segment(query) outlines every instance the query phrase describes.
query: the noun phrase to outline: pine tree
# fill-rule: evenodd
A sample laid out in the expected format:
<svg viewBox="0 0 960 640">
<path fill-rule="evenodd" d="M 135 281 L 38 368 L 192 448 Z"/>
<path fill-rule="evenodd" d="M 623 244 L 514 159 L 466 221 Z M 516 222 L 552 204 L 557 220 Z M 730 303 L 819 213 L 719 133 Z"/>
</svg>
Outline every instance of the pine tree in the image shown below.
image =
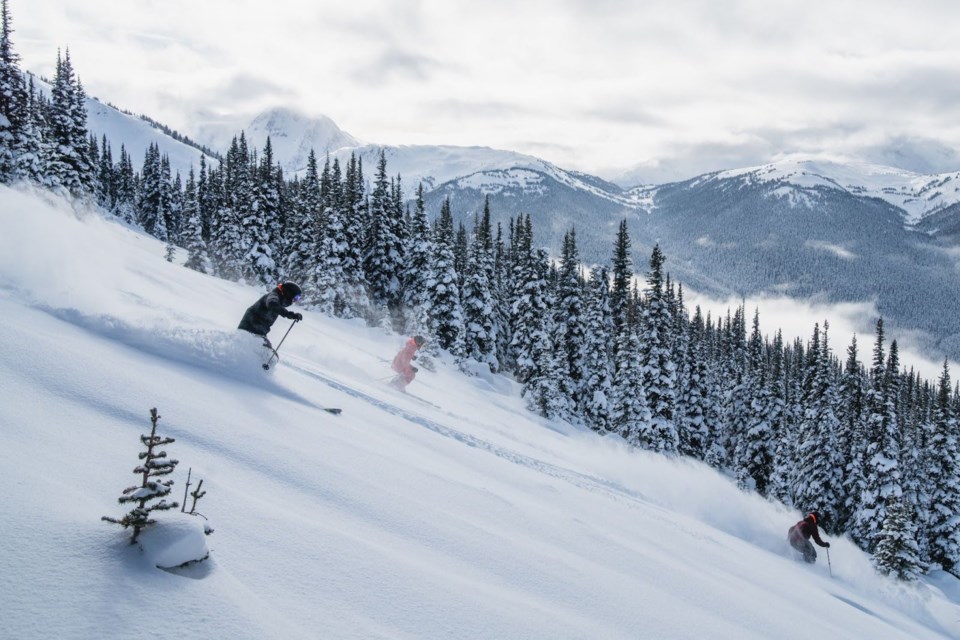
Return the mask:
<svg viewBox="0 0 960 640">
<path fill-rule="evenodd" d="M 234 137 L 218 175 L 216 186 L 219 190 L 218 199 L 219 207 L 216 213 L 214 225 L 215 229 L 213 246 L 218 275 L 229 280 L 238 280 L 248 275 L 246 258 L 247 250 L 243 221 L 252 196 L 249 167 L 250 157 L 245 137 L 242 132 L 239 138 Z M 211 175 L 210 181 L 213 188 L 215 181 Z"/>
<path fill-rule="evenodd" d="M 120 519 L 104 516 L 102 520 L 133 529 L 131 544 L 136 543 L 142 530 L 156 522 L 150 514 L 154 512 L 172 509 L 179 506 L 178 502 L 167 503 L 164 499 L 171 491 L 173 480 L 158 480 L 174 471 L 179 461 L 167 458 L 167 453 L 158 448 L 174 442 L 174 438 L 157 436 L 157 424 L 161 417 L 153 407 L 150 412 L 152 426 L 150 435 L 141 435 L 140 439 L 147 451 L 139 453 L 139 458 L 142 462 L 132 472 L 140 476 L 140 484 L 126 488 L 119 499 L 120 504 L 136 504 L 134 508 Z"/>
<path fill-rule="evenodd" d="M 746 428 L 737 441 L 734 460 L 738 483 L 741 488 L 754 490 L 761 495 L 766 495 L 768 483 L 773 470 L 773 462 L 775 451 L 774 426 L 770 415 L 774 400 L 768 380 L 769 374 L 763 351 L 763 343 L 759 326 L 759 310 L 754 313 L 752 332 L 748 344 L 748 367 L 747 384 L 748 394 Z"/>
<path fill-rule="evenodd" d="M 352 154 L 344 175 L 343 198 L 341 209 L 346 247 L 341 262 L 349 291 L 365 291 L 367 285 L 363 270 L 363 248 L 365 221 L 367 216 L 362 161 Z M 349 296 L 347 302 L 349 308 L 345 312 L 346 317 L 359 317 L 363 315 L 367 304 L 367 297 L 365 292 L 363 295 Z"/>
<path fill-rule="evenodd" d="M 700 460 L 705 460 L 707 444 L 710 440 L 708 419 L 709 407 L 709 380 L 707 359 L 706 330 L 701 308 L 697 306 L 687 331 L 688 332 L 681 355 L 684 359 L 685 383 L 680 386 L 682 401 L 678 404 L 683 408 L 677 419 L 678 435 L 678 453 Z"/>
<path fill-rule="evenodd" d="M 114 165 L 111 146 L 104 134 L 100 146 L 99 160 L 97 164 L 97 186 L 95 193 L 98 204 L 106 210 L 112 211 L 116 201 L 116 191 Z M 92 144 L 90 148 L 96 148 Z"/>
<path fill-rule="evenodd" d="M 286 253 L 283 268 L 284 278 L 300 283 L 307 283 L 313 272 L 316 257 L 314 253 L 318 239 L 323 230 L 322 223 L 322 198 L 318 163 L 313 148 L 307 157 L 307 167 L 295 199 L 288 213 L 284 235 Z"/>
<path fill-rule="evenodd" d="M 31 75 L 27 87 L 27 104 L 23 127 L 19 132 L 19 137 L 14 140 L 15 148 L 13 154 L 15 162 L 13 169 L 13 179 L 19 179 L 28 180 L 41 185 L 44 181 L 44 174 L 46 167 L 47 146 L 42 137 L 46 127 L 42 98 L 35 89 L 33 79 Z"/>
<path fill-rule="evenodd" d="M 581 411 L 587 400 L 584 389 L 585 381 L 588 375 L 585 362 L 586 334 L 584 304 L 584 280 L 582 275 L 579 251 L 577 246 L 575 230 L 571 229 L 564 237 L 558 273 L 557 294 L 557 302 L 554 321 L 557 328 L 559 340 L 557 347 L 561 350 L 564 369 L 564 380 L 569 380 L 570 388 L 563 390 L 565 395 L 570 398 L 575 411 Z"/>
<path fill-rule="evenodd" d="M 640 354 L 639 338 L 627 311 L 624 317 L 624 323 L 617 338 L 616 360 L 620 365 L 615 372 L 613 382 L 613 404 L 610 418 L 611 430 L 620 435 L 630 444 L 636 446 L 642 446 L 651 442 L 650 433 L 651 415 L 643 382 L 644 372 Z"/>
<path fill-rule="evenodd" d="M 506 244 L 503 239 L 503 232 L 502 225 L 498 222 L 496 237 L 494 241 L 494 256 L 493 277 L 491 283 L 491 291 L 494 307 L 494 318 L 496 329 L 495 353 L 499 371 L 504 371 L 512 369 L 513 365 L 510 352 L 510 344 L 512 340 L 512 329 L 510 325 L 510 316 L 512 283 L 509 264 L 509 255 Z"/>
<path fill-rule="evenodd" d="M 138 221 L 137 196 L 137 179 L 133 169 L 132 161 L 123 144 L 121 144 L 120 157 L 113 170 L 114 176 L 113 181 L 115 193 L 111 210 L 114 215 L 128 224 L 132 224 Z"/>
<path fill-rule="evenodd" d="M 865 450 L 865 432 L 864 419 L 865 403 L 862 368 L 859 362 L 857 340 L 855 334 L 848 349 L 840 389 L 840 401 L 837 411 L 837 416 L 840 423 L 838 427 L 837 445 L 843 464 L 841 470 L 841 481 L 843 500 L 837 515 L 836 525 L 837 531 L 845 531 L 851 526 L 859 499 L 863 490 L 862 473 Z"/>
<path fill-rule="evenodd" d="M 878 535 L 873 560 L 876 567 L 882 572 L 903 581 L 915 581 L 923 571 L 914 523 L 908 506 L 902 498 L 892 498 L 886 505 L 886 516 L 881 530 Z"/>
<path fill-rule="evenodd" d="M 644 301 L 644 307 L 641 325 L 642 334 L 640 338 L 641 362 L 644 369 L 644 384 L 651 415 L 649 441 L 641 444 L 657 452 L 676 453 L 679 440 L 674 419 L 674 412 L 676 393 L 676 365 L 672 359 L 672 334 L 673 322 L 664 290 L 662 269 L 665 259 L 657 244 L 651 256 Z"/>
<path fill-rule="evenodd" d="M 819 326 L 815 327 L 812 343 L 808 351 L 802 402 L 805 409 L 799 428 L 796 455 L 796 482 L 794 492 L 794 503 L 804 511 L 815 510 L 821 513 L 829 531 L 833 529 L 841 502 L 837 492 L 840 479 L 839 469 L 842 463 L 837 452 L 836 433 L 839 423 L 833 411 L 835 404 L 835 387 L 830 374 L 830 355 L 826 323 L 821 337 Z"/>
<path fill-rule="evenodd" d="M 620 224 L 615 242 L 612 269 L 612 287 L 610 297 L 610 301 L 616 335 L 619 334 L 625 323 L 625 314 L 633 276 L 631 254 L 631 244 L 625 218 Z"/>
<path fill-rule="evenodd" d="M 431 270 L 434 280 L 427 282 L 427 289 L 429 293 L 429 312 L 430 334 L 436 337 L 438 346 L 456 355 L 460 355 L 463 345 L 462 340 L 463 316 L 458 285 L 458 279 L 454 266 L 454 233 L 452 213 L 448 198 L 442 205 L 439 219 L 435 227 L 433 265 Z"/>
<path fill-rule="evenodd" d="M 404 286 L 403 301 L 407 316 L 407 333 L 411 335 L 429 335 L 429 308 L 431 300 L 428 283 L 436 280 L 433 271 L 433 257 L 436 250 L 433 240 L 429 220 L 426 213 L 423 185 L 418 185 L 414 210 L 407 240 L 405 270 L 403 277 Z"/>
<path fill-rule="evenodd" d="M 565 375 L 562 350 L 556 348 L 557 331 L 552 314 L 546 313 L 539 318 L 540 324 L 534 333 L 534 339 L 531 351 L 531 364 L 529 376 L 522 392 L 529 408 L 545 418 L 569 420 L 571 412 L 570 403 L 564 392 L 561 382 Z"/>
<path fill-rule="evenodd" d="M 182 235 L 182 241 L 188 253 L 188 257 L 185 266 L 202 273 L 207 273 L 207 265 L 209 258 L 207 254 L 207 245 L 203 238 L 199 202 L 196 183 L 193 169 L 191 166 L 186 185 L 184 199 L 184 227 Z"/>
<path fill-rule="evenodd" d="M 522 384 L 526 384 L 536 371 L 536 362 L 534 358 L 534 350 L 542 324 L 542 318 L 548 311 L 545 275 L 548 269 L 539 261 L 543 256 L 532 249 L 532 224 L 529 217 L 521 214 L 516 224 L 513 255 L 513 269 L 512 278 L 514 290 L 511 299 L 511 317 L 512 337 L 510 348 L 515 367 L 514 372 L 516 380 Z"/>
<path fill-rule="evenodd" d="M 931 497 L 929 533 L 930 540 L 929 544 L 931 561 L 952 572 L 960 562 L 960 479 L 960 444 L 958 440 L 958 420 L 950 396 L 950 380 L 948 364 L 945 359 L 943 371 L 938 382 L 934 415 L 933 432 L 927 452 L 930 474 L 936 480 Z"/>
<path fill-rule="evenodd" d="M 167 219 L 168 191 L 164 180 L 162 163 L 159 148 L 156 143 L 151 143 L 147 148 L 141 173 L 140 186 L 137 203 L 137 219 L 145 232 L 164 242 L 168 239 Z"/>
<path fill-rule="evenodd" d="M 66 188 L 72 195 L 80 196 L 91 192 L 93 183 L 93 169 L 90 165 L 86 127 L 85 93 L 80 82 L 76 79 L 68 49 L 64 57 L 58 56 L 55 79 L 52 86 L 49 116 L 49 136 L 52 144 L 45 175 L 49 186 Z"/>
<path fill-rule="evenodd" d="M 877 323 L 873 364 L 871 372 L 871 385 L 867 393 L 867 442 L 863 466 L 864 483 L 852 532 L 854 540 L 868 552 L 874 552 L 880 531 L 887 517 L 886 505 L 889 500 L 902 498 L 898 424 L 895 404 L 899 389 L 897 382 L 899 364 L 896 352 L 896 340 L 891 344 L 889 360 L 885 362 L 883 349 L 884 335 L 882 317 Z"/>
<path fill-rule="evenodd" d="M 399 305 L 402 293 L 400 279 L 403 263 L 403 250 L 402 215 L 395 207 L 386 171 L 387 164 L 385 152 L 381 149 L 373 190 L 371 194 L 364 269 L 374 304 L 396 309 Z M 451 230 L 450 247 L 452 253 L 454 241 Z"/>
<path fill-rule="evenodd" d="M 492 232 L 490 224 L 490 210 L 488 200 L 484 207 L 483 214 L 474 221 L 473 240 L 468 249 L 468 256 L 465 264 L 466 272 L 462 294 L 464 318 L 464 353 L 467 358 L 487 364 L 493 372 L 498 370 L 499 364 L 496 355 L 497 328 L 493 294 L 491 290 L 494 273 L 494 261 Z"/>
<path fill-rule="evenodd" d="M 609 298 L 608 272 L 605 268 L 595 267 L 588 283 L 584 315 L 585 335 L 583 358 L 585 376 L 582 388 L 582 405 L 581 410 L 586 424 L 596 431 L 604 433 L 611 429 L 610 417 L 613 398 L 611 348 L 614 330 Z"/>
<path fill-rule="evenodd" d="M 10 14 L 7 0 L 3 0 L 0 10 L 0 182 L 7 183 L 20 176 L 18 171 L 19 157 L 23 152 L 30 122 L 29 99 L 19 64 L 19 56 L 14 52 L 11 37 L 12 31 Z"/>
</svg>

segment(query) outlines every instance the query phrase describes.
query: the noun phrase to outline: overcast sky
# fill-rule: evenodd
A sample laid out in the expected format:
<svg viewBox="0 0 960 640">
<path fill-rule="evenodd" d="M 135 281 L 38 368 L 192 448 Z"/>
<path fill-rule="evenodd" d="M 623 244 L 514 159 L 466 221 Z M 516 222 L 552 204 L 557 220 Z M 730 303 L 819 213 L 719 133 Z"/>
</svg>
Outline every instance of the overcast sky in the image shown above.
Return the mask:
<svg viewBox="0 0 960 640">
<path fill-rule="evenodd" d="M 657 182 L 693 176 L 704 171 L 753 165 L 795 153 L 847 155 L 921 171 L 960 170 L 960 1 L 735 0 L 552 0 L 416 1 L 362 0 L 10 0 L 16 48 L 25 69 L 52 77 L 58 47 L 67 47 L 89 94 L 132 111 L 143 112 L 195 138 L 205 123 L 228 120 L 242 127 L 263 109 L 279 105 L 328 116 L 353 136 L 375 143 L 483 145 L 534 154 L 562 166 L 612 178 L 634 169 L 636 181 Z"/>
</svg>

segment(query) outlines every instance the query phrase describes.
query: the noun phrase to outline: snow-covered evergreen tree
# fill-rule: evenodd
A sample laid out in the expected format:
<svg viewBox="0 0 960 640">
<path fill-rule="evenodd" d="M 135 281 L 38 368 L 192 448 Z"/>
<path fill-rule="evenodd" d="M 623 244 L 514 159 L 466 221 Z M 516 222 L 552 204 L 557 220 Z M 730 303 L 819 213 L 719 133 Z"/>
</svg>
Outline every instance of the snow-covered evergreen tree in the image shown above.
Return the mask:
<svg viewBox="0 0 960 640">
<path fill-rule="evenodd" d="M 144 231 L 162 241 L 166 241 L 169 237 L 167 226 L 169 199 L 169 189 L 164 177 L 161 156 L 157 143 L 151 143 L 147 148 L 140 176 L 140 186 L 137 203 L 137 219 Z"/>
<path fill-rule="evenodd" d="M 188 257 L 184 266 L 202 273 L 207 273 L 209 260 L 206 243 L 203 238 L 199 202 L 195 177 L 192 166 L 189 172 L 185 189 L 183 217 L 184 221 L 182 237 L 183 244 L 188 253 Z"/>
<path fill-rule="evenodd" d="M 627 227 L 627 223 L 625 219 L 620 222 L 615 242 L 611 273 L 612 279 L 612 286 L 610 296 L 610 301 L 615 331 L 618 336 L 626 320 L 625 316 L 633 275 L 631 253 L 631 243 Z"/>
<path fill-rule="evenodd" d="M 522 392 L 529 408 L 545 418 L 569 420 L 571 414 L 571 403 L 564 391 L 563 382 L 566 375 L 563 350 L 557 346 L 560 335 L 551 313 L 545 313 L 539 319 L 539 327 L 535 330 L 533 344 L 530 352 L 532 364 L 528 378 Z"/>
<path fill-rule="evenodd" d="M 27 108 L 23 126 L 14 142 L 16 146 L 13 153 L 15 163 L 13 169 L 13 179 L 28 180 L 41 185 L 44 181 L 44 173 L 46 166 L 47 146 L 43 139 L 43 133 L 46 129 L 44 110 L 41 95 L 36 91 L 32 75 L 27 84 Z"/>
<path fill-rule="evenodd" d="M 748 398 L 745 408 L 747 412 L 744 431 L 739 436 L 734 454 L 734 465 L 739 486 L 766 495 L 768 483 L 773 470 L 773 462 L 776 444 L 774 437 L 774 426 L 770 415 L 774 402 L 771 386 L 767 380 L 770 376 L 764 356 L 763 341 L 759 326 L 759 310 L 754 313 L 752 331 L 748 344 L 748 371 L 746 379 Z"/>
<path fill-rule="evenodd" d="M 423 183 L 418 185 L 417 194 L 406 243 L 403 277 L 403 302 L 406 318 L 406 332 L 411 335 L 430 335 L 429 308 L 431 300 L 428 283 L 434 281 L 433 266 L 435 247 L 425 205 Z"/>
<path fill-rule="evenodd" d="M 11 18 L 7 0 L 3 0 L 0 10 L 0 182 L 7 183 L 19 176 L 18 165 L 23 148 L 30 118 L 28 94 L 19 65 L 19 57 L 14 51 L 11 37 L 12 33 Z"/>
<path fill-rule="evenodd" d="M 390 183 L 387 177 L 385 152 L 381 150 L 376 174 L 370 200 L 369 220 L 364 268 L 373 304 L 394 308 L 399 306 L 402 293 L 400 279 L 403 263 L 403 251 L 402 214 L 396 210 L 392 196 Z M 453 252 L 453 238 L 451 234 L 450 248 Z"/>
<path fill-rule="evenodd" d="M 640 344 L 636 328 L 628 310 L 617 338 L 617 350 L 615 358 L 619 365 L 614 375 L 613 384 L 613 400 L 610 421 L 612 431 L 619 434 L 629 443 L 635 446 L 648 446 L 652 439 L 650 435 L 651 415 L 644 385 L 644 371 L 640 353 Z"/>
<path fill-rule="evenodd" d="M 686 329 L 687 334 L 680 356 L 684 358 L 684 384 L 678 387 L 683 399 L 678 404 L 683 410 L 677 417 L 678 439 L 678 453 L 704 461 L 709 440 L 709 426 L 707 420 L 709 409 L 709 383 L 705 328 L 701 308 L 697 306 L 690 324 Z"/>
<path fill-rule="evenodd" d="M 799 426 L 796 454 L 796 479 L 794 491 L 794 502 L 802 511 L 819 510 L 828 530 L 834 530 L 837 514 L 842 503 L 838 491 L 841 476 L 839 470 L 842 464 L 836 445 L 836 433 L 839 423 L 834 413 L 836 388 L 831 376 L 827 324 L 822 334 L 816 326 L 809 350 L 805 375 L 802 401 L 805 408 L 802 421 Z"/>
<path fill-rule="evenodd" d="M 873 362 L 870 385 L 867 394 L 867 416 L 866 433 L 867 443 L 863 465 L 864 484 L 853 526 L 853 538 L 865 550 L 873 552 L 881 529 L 887 518 L 886 505 L 890 500 L 902 498 L 900 462 L 899 431 L 896 408 L 896 402 L 899 391 L 898 379 L 899 365 L 895 341 L 891 343 L 889 360 L 885 362 L 883 346 L 884 338 L 883 321 L 881 317 L 877 323 Z"/>
<path fill-rule="evenodd" d="M 873 559 L 875 566 L 883 573 L 904 581 L 915 581 L 924 570 L 919 551 L 915 525 L 907 502 L 901 498 L 892 498 L 886 505 L 886 517 L 877 538 L 876 548 Z"/>
<path fill-rule="evenodd" d="M 512 297 L 511 316 L 512 338 L 510 348 L 515 365 L 514 374 L 518 382 L 525 384 L 536 371 L 536 363 L 534 357 L 534 349 L 542 323 L 542 317 L 549 312 L 546 299 L 547 285 L 544 277 L 547 271 L 539 262 L 541 256 L 532 249 L 532 226 L 529 216 L 520 215 L 515 226 L 515 238 L 513 254 L 513 272 L 512 277 L 514 289 Z"/>
<path fill-rule="evenodd" d="M 945 359 L 943 371 L 938 382 L 934 416 L 933 431 L 927 453 L 930 475 L 935 478 L 930 504 L 929 543 L 931 561 L 948 570 L 954 570 L 960 562 L 960 444 L 958 440 L 958 419 L 950 399 L 950 380 L 948 364 Z"/>
<path fill-rule="evenodd" d="M 492 283 L 494 276 L 494 264 L 493 241 L 490 217 L 489 201 L 485 201 L 485 205 L 481 216 L 474 222 L 473 239 L 469 246 L 462 295 L 464 318 L 464 353 L 465 357 L 488 365 L 492 371 L 498 370 L 499 363 L 496 357 L 497 328 L 496 313 L 492 291 Z"/>
<path fill-rule="evenodd" d="M 76 196 L 91 193 L 93 184 L 93 168 L 90 164 L 86 123 L 85 93 L 81 84 L 75 75 L 68 49 L 62 58 L 58 52 L 56 72 L 52 88 L 48 122 L 52 153 L 45 171 L 46 183 L 52 187 L 63 187 Z"/>
<path fill-rule="evenodd" d="M 347 300 L 348 308 L 344 313 L 347 317 L 359 317 L 363 315 L 367 306 L 366 283 L 363 268 L 364 227 L 367 215 L 362 160 L 352 154 L 344 175 L 343 190 L 343 198 L 341 208 L 345 241 L 345 251 L 341 259 L 342 266 L 348 290 L 352 292 L 364 291 L 363 295 L 350 295 Z"/>
<path fill-rule="evenodd" d="M 463 315 L 457 276 L 454 266 L 454 231 L 452 213 L 448 199 L 442 204 L 440 217 L 435 226 L 433 265 L 431 269 L 433 280 L 426 283 L 429 297 L 429 312 L 430 334 L 436 337 L 438 346 L 456 355 L 460 355 L 462 348 Z"/>
<path fill-rule="evenodd" d="M 344 260 L 348 251 L 344 221 L 345 217 L 343 187 L 339 163 L 336 159 L 330 168 L 328 159 L 323 173 L 325 177 L 321 181 L 323 197 L 323 216 L 325 223 L 320 245 L 317 249 L 317 262 L 313 278 L 313 303 L 324 313 L 347 317 L 351 315 L 350 310 L 356 307 L 357 301 L 352 299 L 364 296 L 362 289 L 351 286 L 344 270 Z"/>
<path fill-rule="evenodd" d="M 575 230 L 572 229 L 565 234 L 559 264 L 554 321 L 559 339 L 557 347 L 561 350 L 564 370 L 563 381 L 569 381 L 569 389 L 563 389 L 564 395 L 571 399 L 575 411 L 580 412 L 587 401 L 584 385 L 588 376 L 585 359 L 586 339 L 584 292 L 585 287 Z"/>
<path fill-rule="evenodd" d="M 322 198 L 318 163 L 315 152 L 312 148 L 308 154 L 306 171 L 300 184 L 296 200 L 292 203 L 287 217 L 284 237 L 286 252 L 283 263 L 284 278 L 299 283 L 309 284 L 315 266 L 315 249 L 322 230 Z"/>
<path fill-rule="evenodd" d="M 140 439 L 146 450 L 139 454 L 140 463 L 132 472 L 140 476 L 140 483 L 124 490 L 119 500 L 120 504 L 135 504 L 134 508 L 121 518 L 103 516 L 102 520 L 133 529 L 131 540 L 131 544 L 136 543 L 142 530 L 156 522 L 150 515 L 154 512 L 172 509 L 179 506 L 178 502 L 167 503 L 164 498 L 171 492 L 173 480 L 158 480 L 173 472 L 179 461 L 167 458 L 167 453 L 158 448 L 176 441 L 172 438 L 157 435 L 157 424 L 161 417 L 155 407 L 150 411 L 152 428 L 149 435 L 141 435 Z"/>
<path fill-rule="evenodd" d="M 679 441 L 674 418 L 676 391 L 676 365 L 672 358 L 672 342 L 671 331 L 674 325 L 664 290 L 662 270 L 665 258 L 657 244 L 651 255 L 645 295 L 640 337 L 641 361 L 644 371 L 644 384 L 651 415 L 650 428 L 648 434 L 649 440 L 641 443 L 645 448 L 664 453 L 676 453 Z"/>
<path fill-rule="evenodd" d="M 587 285 L 584 315 L 585 334 L 584 338 L 583 359 L 585 376 L 582 387 L 581 412 L 587 425 L 601 433 L 611 430 L 611 414 L 613 398 L 611 348 L 614 328 L 609 299 L 609 275 L 607 269 L 595 266 Z"/>
</svg>

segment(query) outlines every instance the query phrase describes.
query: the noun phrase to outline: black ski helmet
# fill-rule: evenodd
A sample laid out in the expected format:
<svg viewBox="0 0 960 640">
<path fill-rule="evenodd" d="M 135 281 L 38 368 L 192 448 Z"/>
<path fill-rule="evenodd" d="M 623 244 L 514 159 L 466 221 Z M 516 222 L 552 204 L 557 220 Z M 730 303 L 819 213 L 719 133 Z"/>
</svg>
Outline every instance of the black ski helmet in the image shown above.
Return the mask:
<svg viewBox="0 0 960 640">
<path fill-rule="evenodd" d="M 416 343 L 418 347 L 422 346 L 426 341 L 426 340 L 422 335 L 417 335 L 413 337 L 414 342 Z"/>
<path fill-rule="evenodd" d="M 277 287 L 280 291 L 286 303 L 289 304 L 298 301 L 302 293 L 301 288 L 295 283 L 291 281 L 280 283 Z"/>
</svg>

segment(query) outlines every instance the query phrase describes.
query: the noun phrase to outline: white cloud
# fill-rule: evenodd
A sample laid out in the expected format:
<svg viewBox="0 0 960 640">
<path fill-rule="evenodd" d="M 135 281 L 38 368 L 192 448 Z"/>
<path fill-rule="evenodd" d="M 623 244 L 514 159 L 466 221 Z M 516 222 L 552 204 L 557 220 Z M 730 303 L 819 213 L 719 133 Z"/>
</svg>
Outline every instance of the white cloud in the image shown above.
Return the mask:
<svg viewBox="0 0 960 640">
<path fill-rule="evenodd" d="M 855 253 L 841 246 L 824 241 L 812 240 L 808 240 L 804 243 L 807 247 L 826 252 L 846 260 L 852 260 L 858 257 Z"/>
<path fill-rule="evenodd" d="M 945 1 L 925 3 L 923 12 L 891 0 L 872 3 L 868 11 L 852 0 L 815 0 L 799 5 L 742 0 L 719 4 L 702 0 L 632 3 L 583 0 L 467 3 L 427 0 L 403 3 L 278 0 L 268 6 L 248 0 L 168 0 L 73 2 L 66 0 L 13 0 L 14 42 L 27 69 L 52 75 L 57 46 L 69 45 L 80 76 L 95 95 L 129 109 L 147 113 L 189 134 L 194 113 L 212 109 L 249 118 L 255 111 L 278 103 L 329 116 L 353 135 L 382 143 L 476 144 L 542 153 L 559 165 L 612 176 L 642 164 L 659 180 L 687 177 L 706 170 L 756 164 L 782 152 L 869 150 L 876 157 L 907 158 L 920 165 L 930 159 L 896 152 L 903 141 L 939 140 L 936 163 L 957 162 L 960 125 L 953 115 L 959 85 L 960 5 Z M 216 88 L 229 85 L 237 77 L 280 88 L 231 102 L 216 94 Z M 505 114 L 491 124 L 490 104 Z M 458 109 L 436 109 L 454 99 Z"/>
<path fill-rule="evenodd" d="M 698 304 L 705 316 L 709 310 L 714 322 L 744 303 L 748 318 L 748 330 L 755 310 L 759 310 L 760 330 L 767 338 L 772 339 L 777 330 L 781 330 L 785 344 L 799 338 L 806 344 L 812 337 L 814 326 L 828 324 L 829 343 L 834 354 L 843 360 L 854 335 L 857 336 L 859 360 L 869 366 L 875 335 L 876 321 L 881 315 L 873 301 L 833 303 L 818 298 L 800 299 L 783 296 L 763 296 L 747 298 L 716 299 L 700 294 L 684 287 L 685 302 L 691 312 Z M 924 337 L 917 332 L 899 330 L 885 323 L 886 350 L 892 340 L 897 340 L 901 365 L 907 368 L 913 368 L 930 381 L 936 380 L 942 370 L 943 360 L 926 352 L 920 345 L 924 343 Z M 951 371 L 960 371 L 960 363 L 951 363 Z"/>
</svg>

